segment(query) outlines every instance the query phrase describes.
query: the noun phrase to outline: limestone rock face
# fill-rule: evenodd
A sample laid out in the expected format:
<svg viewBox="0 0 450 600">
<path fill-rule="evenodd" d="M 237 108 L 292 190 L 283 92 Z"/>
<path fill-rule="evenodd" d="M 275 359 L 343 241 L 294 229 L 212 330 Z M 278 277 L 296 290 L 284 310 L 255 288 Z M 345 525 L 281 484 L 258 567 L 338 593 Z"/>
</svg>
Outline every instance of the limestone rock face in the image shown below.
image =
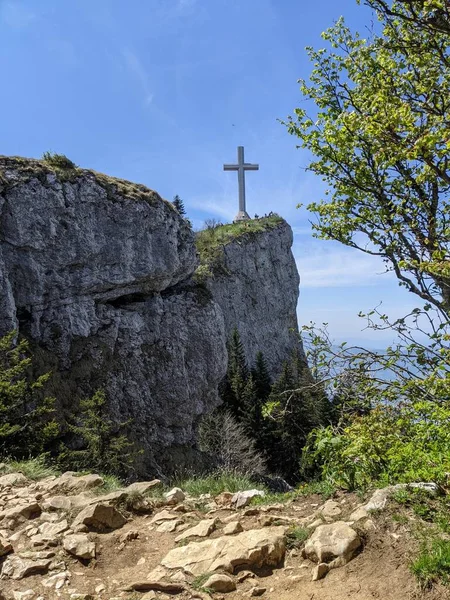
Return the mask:
<svg viewBox="0 0 450 600">
<path fill-rule="evenodd" d="M 170 449 L 179 454 L 172 460 L 180 467 L 180 458 L 189 456 L 183 448 L 195 445 L 196 425 L 200 416 L 218 406 L 217 386 L 227 370 L 223 315 L 205 289 L 192 283 L 190 278 L 198 263 L 192 230 L 171 205 L 147 188 L 81 169 L 55 170 L 42 161 L 0 157 L 0 336 L 16 328 L 30 339 L 45 369 L 56 373 L 53 384 L 57 398 L 70 400 L 92 394 L 98 388 L 105 387 L 113 420 L 120 422 L 132 419 L 132 435 L 144 448 L 142 474 L 163 472 L 172 459 Z"/>
<path fill-rule="evenodd" d="M 223 253 L 216 267 L 212 266 L 213 276 L 207 279 L 208 288 L 223 311 L 227 338 L 229 339 L 234 328 L 238 328 L 248 364 L 253 365 L 257 351 L 263 351 L 270 373 L 273 377 L 279 374 L 284 361 L 289 359 L 295 349 L 303 351 L 298 332 L 297 313 L 296 313 L 300 281 L 294 257 L 291 250 L 293 239 L 291 227 L 282 219 L 275 228 L 260 233 L 244 235 L 223 247 Z"/>
</svg>

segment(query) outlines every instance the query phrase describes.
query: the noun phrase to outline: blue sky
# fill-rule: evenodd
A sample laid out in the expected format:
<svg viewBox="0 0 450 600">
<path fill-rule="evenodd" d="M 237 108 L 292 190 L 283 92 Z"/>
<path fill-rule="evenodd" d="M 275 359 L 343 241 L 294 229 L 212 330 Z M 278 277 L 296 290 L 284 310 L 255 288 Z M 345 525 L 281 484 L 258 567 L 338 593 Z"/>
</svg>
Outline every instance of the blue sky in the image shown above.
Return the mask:
<svg viewBox="0 0 450 600">
<path fill-rule="evenodd" d="M 39 157 L 47 150 L 63 153 L 81 166 L 142 183 L 169 199 L 179 193 L 196 228 L 208 217 L 230 222 L 237 211 L 237 174 L 222 171 L 223 162 L 235 162 L 237 145 L 244 145 L 246 161 L 260 163 L 260 171 L 247 173 L 247 202 L 250 215 L 276 211 L 290 221 L 295 233 L 294 251 L 301 276 L 301 292 L 298 313 L 300 323 L 327 321 L 335 339 L 365 340 L 374 347 L 391 337 L 362 330 L 365 324 L 356 316 L 359 310 L 368 310 L 383 300 L 384 310 L 396 317 L 416 303 L 384 270 L 378 260 L 334 243 L 312 239 L 306 210 L 296 210 L 296 205 L 321 198 L 322 181 L 304 171 L 308 158 L 277 119 L 286 118 L 302 101 L 297 80 L 308 77 L 311 69 L 304 47 L 323 45 L 319 34 L 343 14 L 349 24 L 363 32 L 374 17 L 366 7 L 358 7 L 355 0 L 126 0 L 0 0 L 0 70 L 3 84 L 0 96 L 0 154 Z"/>
</svg>

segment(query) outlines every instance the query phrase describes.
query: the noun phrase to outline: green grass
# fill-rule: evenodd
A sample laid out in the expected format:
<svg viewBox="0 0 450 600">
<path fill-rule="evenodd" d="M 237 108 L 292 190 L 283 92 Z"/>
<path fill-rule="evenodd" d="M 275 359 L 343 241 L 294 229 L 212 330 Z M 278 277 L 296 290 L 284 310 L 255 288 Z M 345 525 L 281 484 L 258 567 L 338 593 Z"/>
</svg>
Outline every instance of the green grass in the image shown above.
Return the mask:
<svg viewBox="0 0 450 600">
<path fill-rule="evenodd" d="M 411 571 L 417 578 L 423 587 L 429 587 L 434 583 L 438 581 L 448 585 L 450 581 L 450 540 L 435 537 L 430 541 L 424 541 L 417 557 L 410 566 Z"/>
<path fill-rule="evenodd" d="M 50 166 L 59 169 L 76 169 L 77 165 L 63 154 L 59 154 L 51 152 L 44 152 L 42 158 L 43 162 L 47 163 Z"/>
<path fill-rule="evenodd" d="M 326 481 L 315 481 L 311 482 L 303 483 L 296 488 L 295 493 L 296 496 L 308 496 L 314 494 L 321 495 L 324 500 L 332 498 L 335 494 L 337 490 L 336 486 Z"/>
<path fill-rule="evenodd" d="M 224 246 L 240 238 L 250 238 L 256 234 L 275 228 L 283 222 L 283 219 L 277 215 L 272 216 L 212 227 L 210 227 L 197 233 L 196 238 L 196 244 L 200 257 L 200 265 L 196 272 L 196 280 L 203 280 L 212 274 L 214 270 L 220 266 L 220 259 L 222 255 L 222 250 Z"/>
<path fill-rule="evenodd" d="M 251 499 L 251 505 L 268 505 L 272 504 L 285 503 L 295 498 L 295 492 L 288 492 L 284 493 L 266 493 L 265 496 L 256 496 Z"/>
<path fill-rule="evenodd" d="M 123 482 L 116 476 L 110 475 L 100 474 L 103 479 L 103 485 L 98 488 L 94 490 L 97 494 L 108 494 L 123 488 L 124 486 Z"/>
<path fill-rule="evenodd" d="M 6 460 L 5 462 L 7 466 L 6 473 L 15 473 L 19 472 L 31 480 L 39 480 L 51 476 L 57 476 L 61 474 L 58 470 L 47 463 L 44 456 L 39 456 L 37 457 L 19 461 L 13 460 Z"/>
<path fill-rule="evenodd" d="M 301 547 L 306 540 L 309 536 L 310 532 L 307 528 L 299 527 L 291 527 L 288 531 L 286 537 L 286 545 L 288 549 L 297 548 Z"/>
<path fill-rule="evenodd" d="M 198 576 L 194 578 L 195 579 L 191 582 L 191 586 L 194 590 L 203 592 L 208 593 L 212 593 L 213 591 L 212 589 L 204 587 L 205 582 L 208 580 L 211 575 L 216 574 L 213 572 L 209 572 L 211 573 L 205 573 Z"/>
<path fill-rule="evenodd" d="M 203 494 L 209 494 L 213 497 L 225 491 L 233 493 L 249 489 L 255 488 L 255 484 L 247 477 L 233 472 L 220 472 L 204 476 L 195 476 L 182 480 L 174 481 L 173 485 L 180 488 L 185 492 L 192 496 L 197 497 Z"/>
</svg>

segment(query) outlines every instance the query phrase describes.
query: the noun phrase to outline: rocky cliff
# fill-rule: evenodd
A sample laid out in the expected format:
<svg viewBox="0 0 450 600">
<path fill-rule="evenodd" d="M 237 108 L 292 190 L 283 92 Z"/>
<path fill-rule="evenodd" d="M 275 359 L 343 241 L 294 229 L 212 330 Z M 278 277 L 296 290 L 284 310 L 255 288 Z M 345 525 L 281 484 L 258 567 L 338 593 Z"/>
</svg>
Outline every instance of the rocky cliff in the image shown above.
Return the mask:
<svg viewBox="0 0 450 600">
<path fill-rule="evenodd" d="M 280 372 L 283 362 L 291 356 L 295 350 L 303 353 L 298 327 L 296 310 L 299 292 L 299 276 L 291 249 L 293 236 L 290 226 L 277 215 L 267 218 L 220 227 L 218 231 L 202 232 L 198 235 L 207 238 L 199 246 L 203 261 L 204 280 L 214 299 L 220 306 L 224 316 L 227 340 L 236 326 L 239 332 L 248 364 L 253 365 L 257 351 L 262 350 L 272 377 L 276 377 Z"/>
<path fill-rule="evenodd" d="M 282 220 L 275 227 L 233 241 L 223 248 L 223 274 L 217 273 L 207 285 L 193 281 L 192 275 L 199 264 L 192 230 L 167 201 L 145 187 L 86 170 L 25 159 L 0 157 L 0 335 L 16 328 L 31 341 L 41 370 L 53 370 L 52 384 L 62 410 L 102 386 L 106 390 L 112 416 L 117 422 L 132 419 L 132 435 L 145 448 L 142 470 L 157 474 L 186 462 L 195 443 L 196 426 L 201 415 L 218 405 L 217 387 L 226 370 L 226 339 L 231 327 L 238 324 L 250 359 L 261 348 L 275 373 L 299 339 L 288 329 L 296 327 L 295 312 L 298 278 L 290 250 L 291 234 L 289 226 Z"/>
</svg>

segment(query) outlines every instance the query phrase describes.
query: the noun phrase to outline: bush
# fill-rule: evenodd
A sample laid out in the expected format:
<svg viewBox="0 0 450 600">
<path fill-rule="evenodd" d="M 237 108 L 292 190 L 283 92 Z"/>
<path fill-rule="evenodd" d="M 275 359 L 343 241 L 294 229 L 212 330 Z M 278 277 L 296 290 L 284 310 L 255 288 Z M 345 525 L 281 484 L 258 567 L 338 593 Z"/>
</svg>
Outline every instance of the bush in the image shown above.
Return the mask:
<svg viewBox="0 0 450 600">
<path fill-rule="evenodd" d="M 46 163 L 51 166 L 60 169 L 76 169 L 77 165 L 72 161 L 64 155 L 50 152 L 44 152 L 42 159 Z"/>
<path fill-rule="evenodd" d="M 244 475 L 263 474 L 266 468 L 264 460 L 255 448 L 255 442 L 248 437 L 243 426 L 229 413 L 225 411 L 216 411 L 203 418 L 199 430 L 199 449 L 213 457 L 219 471 Z"/>
<path fill-rule="evenodd" d="M 385 484 L 421 481 L 433 481 L 440 485 L 445 485 L 450 471 L 450 404 L 427 401 L 417 401 L 393 407 L 378 407 L 365 416 L 356 418 L 346 427 L 340 430 L 332 426 L 317 430 L 310 436 L 309 443 L 304 452 L 304 461 L 318 461 L 324 479 L 337 485 L 350 489 L 363 488 L 378 482 Z"/>
<path fill-rule="evenodd" d="M 233 493 L 244 490 L 254 488 L 255 486 L 254 482 L 248 477 L 239 473 L 223 470 L 203 476 L 193 476 L 190 478 L 174 482 L 172 483 L 190 495 L 196 497 L 206 494 L 211 494 L 213 497 L 225 491 Z"/>
</svg>

